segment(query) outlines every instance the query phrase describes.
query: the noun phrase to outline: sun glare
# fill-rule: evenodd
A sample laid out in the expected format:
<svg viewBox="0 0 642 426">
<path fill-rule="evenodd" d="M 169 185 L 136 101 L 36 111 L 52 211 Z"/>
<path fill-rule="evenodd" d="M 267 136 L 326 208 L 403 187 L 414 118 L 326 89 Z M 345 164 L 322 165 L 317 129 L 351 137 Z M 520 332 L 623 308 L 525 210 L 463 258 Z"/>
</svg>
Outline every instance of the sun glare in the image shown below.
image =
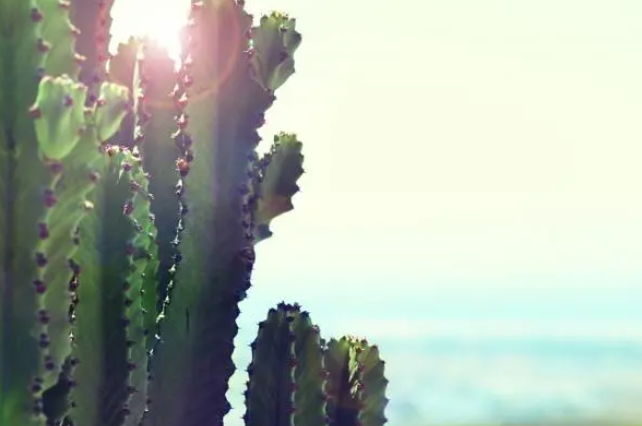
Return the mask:
<svg viewBox="0 0 642 426">
<path fill-rule="evenodd" d="M 166 48 L 173 59 L 177 61 L 180 56 L 179 33 L 187 18 L 190 5 L 190 0 L 138 0 L 134 2 L 122 0 L 116 0 L 111 12 L 113 20 L 111 30 L 112 37 L 110 45 L 110 52 L 115 53 L 119 43 L 125 42 L 132 36 L 146 36 L 156 40 Z"/>
</svg>

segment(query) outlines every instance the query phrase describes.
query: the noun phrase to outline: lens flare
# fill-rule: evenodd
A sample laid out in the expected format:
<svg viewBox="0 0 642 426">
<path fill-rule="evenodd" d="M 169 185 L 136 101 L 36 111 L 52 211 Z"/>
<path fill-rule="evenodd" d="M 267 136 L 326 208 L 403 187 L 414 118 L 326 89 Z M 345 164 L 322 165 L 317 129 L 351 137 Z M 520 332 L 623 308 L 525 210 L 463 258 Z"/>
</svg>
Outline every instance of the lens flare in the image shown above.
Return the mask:
<svg viewBox="0 0 642 426">
<path fill-rule="evenodd" d="M 179 36 L 181 28 L 185 25 L 190 7 L 190 0 L 165 0 L 161 2 L 152 0 L 140 0 L 133 2 L 117 0 L 111 10 L 113 20 L 111 30 L 112 36 L 110 51 L 115 54 L 118 44 L 126 42 L 131 36 L 140 37 L 148 37 L 155 40 L 167 49 L 172 59 L 178 61 L 180 57 L 180 43 Z"/>
<path fill-rule="evenodd" d="M 180 35 L 187 22 L 191 4 L 189 0 L 166 0 L 162 2 L 150 0 L 139 0 L 135 2 L 127 2 L 123 0 L 116 0 L 112 10 L 112 20 L 110 51 L 113 55 L 117 52 L 119 43 L 126 43 L 130 37 L 146 37 L 155 41 L 165 48 L 176 65 L 180 66 L 181 48 Z M 217 93 L 222 85 L 229 77 L 238 63 L 240 56 L 247 48 L 247 39 L 243 36 L 237 14 L 229 10 L 225 33 L 207 35 L 208 30 L 199 37 L 212 52 L 197 51 L 194 58 L 202 72 L 197 74 L 189 93 L 190 101 L 194 102 Z M 174 108 L 174 102 L 168 97 L 166 102 L 157 100 L 152 101 L 155 107 Z M 218 7 L 226 7 L 222 3 Z M 118 83 L 126 84 L 125 80 Z"/>
</svg>

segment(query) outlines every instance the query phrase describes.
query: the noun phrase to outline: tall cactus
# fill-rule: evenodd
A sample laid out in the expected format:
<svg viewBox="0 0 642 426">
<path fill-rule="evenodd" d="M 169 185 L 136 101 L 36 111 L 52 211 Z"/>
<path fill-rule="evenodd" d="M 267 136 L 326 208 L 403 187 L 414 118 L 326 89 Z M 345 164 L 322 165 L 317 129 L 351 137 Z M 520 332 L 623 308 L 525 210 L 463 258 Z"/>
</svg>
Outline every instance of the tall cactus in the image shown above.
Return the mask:
<svg viewBox="0 0 642 426">
<path fill-rule="evenodd" d="M 192 3 L 190 23 L 185 27 L 183 57 L 178 70 L 161 47 L 145 39 L 134 39 L 120 49 L 106 69 L 110 0 L 0 0 L 0 293 L 0 426 L 219 426 L 230 407 L 226 397 L 229 379 L 235 369 L 232 358 L 240 304 L 249 288 L 255 244 L 271 236 L 270 222 L 291 209 L 303 168 L 302 144 L 294 134 L 278 133 L 269 152 L 260 158 L 256 151 L 264 115 L 275 99 L 275 92 L 294 72 L 293 55 L 301 40 L 293 19 L 279 12 L 264 16 L 255 27 L 240 0 L 210 0 Z M 338 418 L 328 391 L 348 387 L 332 368 L 322 375 L 324 363 L 340 352 L 325 346 L 306 314 L 295 305 L 281 305 L 270 313 L 255 342 L 246 418 L 248 426 L 327 425 Z M 356 356 L 354 362 L 376 369 L 374 384 L 358 414 L 364 426 L 379 426 L 383 423 L 382 363 Z M 293 407 L 271 398 L 271 392 L 294 398 Z M 335 421 L 336 426 L 357 426 Z"/>
<path fill-rule="evenodd" d="M 101 107 L 85 110 L 86 89 L 70 77 L 78 73 L 78 64 L 73 61 L 73 28 L 68 21 L 68 10 L 56 1 L 41 0 L 37 2 L 3 0 L 0 4 L 0 174 L 0 260 L 2 264 L 0 282 L 0 425 L 44 425 L 43 393 L 57 382 L 60 369 L 71 350 L 68 314 L 70 302 L 69 284 L 76 265 L 70 260 L 77 248 L 72 237 L 80 220 L 90 207 L 85 198 L 93 187 L 87 168 L 99 155 L 98 145 L 116 130 L 125 112 L 127 94 L 118 86 L 104 84 Z M 70 76 L 55 76 L 64 72 Z"/>
<path fill-rule="evenodd" d="M 134 153 L 116 146 L 108 146 L 100 168 L 102 176 L 94 195 L 96 210 L 80 225 L 79 238 L 84 250 L 78 252 L 75 258 L 82 271 L 78 278 L 77 303 L 75 307 L 73 361 L 78 364 L 73 371 L 74 385 L 70 394 L 73 407 L 68 417 L 76 424 L 136 426 L 146 406 L 147 356 L 147 344 L 145 330 L 149 325 L 141 308 L 143 292 L 154 291 L 154 276 L 148 276 L 150 258 L 156 252 L 155 241 L 156 233 L 149 207 L 150 200 L 147 177 L 142 170 L 142 159 Z"/>
<path fill-rule="evenodd" d="M 252 32 L 250 17 L 239 4 L 229 1 L 193 4 L 191 25 L 186 45 L 189 56 L 184 59 L 176 94 L 184 99 L 178 106 L 176 142 L 183 154 L 177 159 L 182 222 L 178 246 L 180 255 L 164 312 L 166 319 L 161 325 L 162 343 L 153 362 L 155 379 L 151 381 L 150 396 L 156 409 L 150 412 L 150 425 L 183 425 L 221 422 L 230 407 L 225 395 L 228 381 L 235 368 L 231 360 L 237 328 L 238 304 L 245 296 L 254 259 L 252 213 L 250 203 L 254 164 L 257 160 L 255 149 L 260 139 L 256 129 L 263 124 L 263 115 L 274 99 L 274 91 L 293 70 L 282 67 L 296 47 L 286 43 L 295 31 L 288 17 L 275 14 L 262 20 L 260 27 Z M 256 35 L 255 45 L 248 44 L 247 33 Z M 174 368 L 177 362 L 186 366 L 181 369 Z M 178 399 L 184 403 L 171 404 Z M 294 182 L 300 175 L 292 175 Z"/>
</svg>

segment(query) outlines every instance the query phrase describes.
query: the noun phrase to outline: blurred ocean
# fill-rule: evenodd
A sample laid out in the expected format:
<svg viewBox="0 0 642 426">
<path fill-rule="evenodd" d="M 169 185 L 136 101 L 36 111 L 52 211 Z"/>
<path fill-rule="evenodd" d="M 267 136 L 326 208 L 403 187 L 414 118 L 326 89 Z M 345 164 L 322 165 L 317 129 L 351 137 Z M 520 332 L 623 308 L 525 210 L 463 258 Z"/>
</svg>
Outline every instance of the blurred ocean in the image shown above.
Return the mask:
<svg viewBox="0 0 642 426">
<path fill-rule="evenodd" d="M 580 337 L 522 336 L 471 339 L 439 336 L 418 341 L 379 339 L 388 363 L 388 375 L 392 378 L 389 392 L 393 400 L 390 405 L 391 425 L 510 423 L 526 424 L 559 422 L 563 424 L 592 421 L 603 424 L 607 421 L 627 422 L 642 419 L 642 410 L 639 402 L 642 395 L 642 342 L 623 339 Z"/>
<path fill-rule="evenodd" d="M 642 418 L 642 322 L 623 320 L 565 320 L 541 318 L 464 319 L 424 318 L 420 320 L 364 319 L 342 320 L 340 324 L 353 323 L 351 328 L 372 330 L 367 334 L 377 342 L 386 361 L 386 372 L 389 379 L 388 395 L 391 401 L 388 408 L 389 426 L 402 426 L 516 424 L 571 424 L 586 422 L 605 424 L 615 421 L 625 423 Z M 242 406 L 241 394 L 246 377 L 238 373 L 234 379 L 229 397 L 235 407 Z M 240 366 L 249 362 L 249 352 L 241 348 L 235 355 Z M 256 330 L 251 327 L 243 330 L 238 340 L 250 342 Z M 230 425 L 237 426 L 236 418 L 244 413 L 242 409 L 233 411 Z M 338 322 L 321 330 L 340 326 Z"/>
</svg>

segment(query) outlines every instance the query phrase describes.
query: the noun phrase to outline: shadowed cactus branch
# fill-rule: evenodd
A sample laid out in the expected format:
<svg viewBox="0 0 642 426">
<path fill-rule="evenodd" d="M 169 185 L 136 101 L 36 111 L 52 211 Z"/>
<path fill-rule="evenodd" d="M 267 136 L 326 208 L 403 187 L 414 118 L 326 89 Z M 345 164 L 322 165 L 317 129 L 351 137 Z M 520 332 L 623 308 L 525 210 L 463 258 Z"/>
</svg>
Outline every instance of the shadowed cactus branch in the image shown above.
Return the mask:
<svg viewBox="0 0 642 426">
<path fill-rule="evenodd" d="M 258 336 L 252 344 L 252 361 L 248 369 L 249 379 L 246 394 L 246 403 L 247 411 L 244 417 L 247 426 L 287 426 L 292 425 L 325 426 L 325 403 L 323 390 L 325 379 L 323 373 L 323 354 L 318 328 L 312 324 L 308 313 L 300 310 L 299 306 L 282 303 L 269 311 L 267 320 L 259 324 Z"/>
<path fill-rule="evenodd" d="M 382 426 L 387 422 L 384 411 L 388 401 L 385 395 L 388 382 L 384 375 L 384 363 L 379 357 L 379 351 L 376 345 L 369 345 L 367 340 L 350 337 L 343 337 L 337 340 L 331 339 L 328 343 L 324 363 L 328 376 L 326 387 L 328 399 L 328 410 L 329 424 L 336 426 Z"/>
<path fill-rule="evenodd" d="M 270 150 L 258 161 L 254 165 L 254 179 L 251 185 L 252 189 L 251 208 L 252 214 L 253 236 L 255 244 L 271 236 L 270 224 L 273 219 L 293 209 L 292 198 L 299 190 L 297 182 L 304 171 L 303 166 L 302 143 L 292 134 L 281 133 L 275 137 Z"/>
</svg>

